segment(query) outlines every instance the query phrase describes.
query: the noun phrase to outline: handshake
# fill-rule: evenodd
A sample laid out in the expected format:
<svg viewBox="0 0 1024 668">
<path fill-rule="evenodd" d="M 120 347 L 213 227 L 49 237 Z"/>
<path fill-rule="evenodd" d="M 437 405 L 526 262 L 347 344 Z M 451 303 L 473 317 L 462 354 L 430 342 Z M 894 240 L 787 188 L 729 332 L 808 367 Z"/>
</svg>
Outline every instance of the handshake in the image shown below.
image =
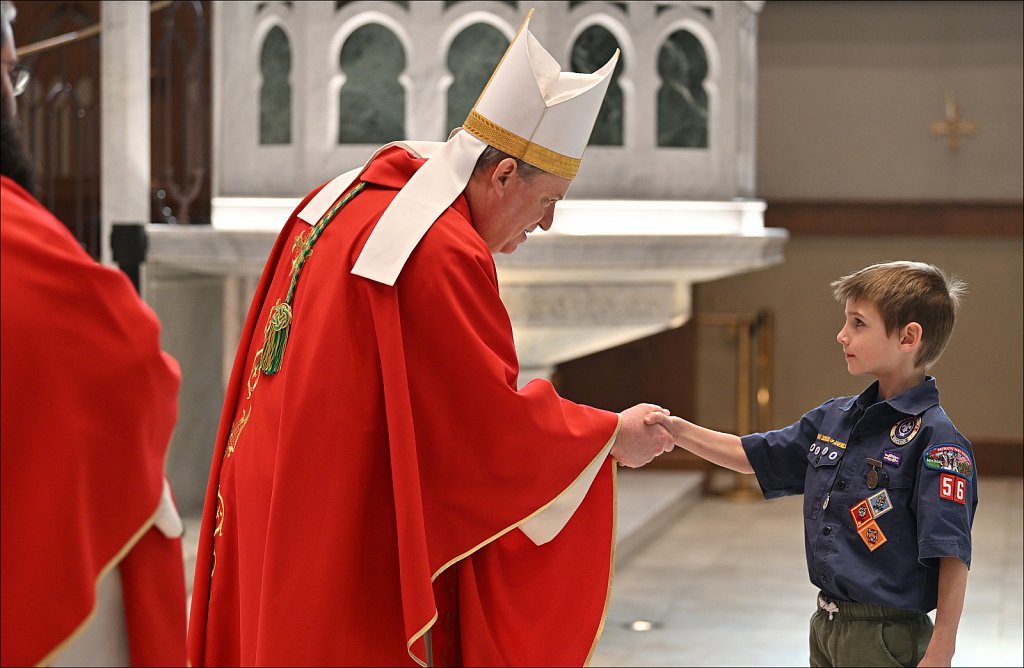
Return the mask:
<svg viewBox="0 0 1024 668">
<path fill-rule="evenodd" d="M 610 452 L 611 456 L 621 465 L 632 468 L 640 467 L 648 463 L 662 453 L 671 451 L 674 446 L 674 437 L 669 428 L 668 418 L 670 414 L 668 410 L 652 404 L 639 404 L 620 412 L 620 427 Z"/>
</svg>

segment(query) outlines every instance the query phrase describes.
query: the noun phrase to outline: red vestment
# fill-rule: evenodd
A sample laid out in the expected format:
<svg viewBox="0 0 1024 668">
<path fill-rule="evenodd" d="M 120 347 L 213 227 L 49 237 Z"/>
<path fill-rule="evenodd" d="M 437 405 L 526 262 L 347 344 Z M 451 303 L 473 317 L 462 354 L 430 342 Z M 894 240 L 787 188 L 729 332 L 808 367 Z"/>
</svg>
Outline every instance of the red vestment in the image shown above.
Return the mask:
<svg viewBox="0 0 1024 668">
<path fill-rule="evenodd" d="M 396 147 L 376 158 L 360 178 L 370 185 L 346 205 L 320 236 L 300 274 L 292 305 L 293 318 L 280 372 L 267 376 L 254 367 L 271 308 L 289 292 L 295 238 L 311 228 L 292 214 L 272 250 L 249 312 L 226 397 L 203 515 L 189 633 L 189 656 L 193 665 L 409 665 L 425 661 L 423 634 L 432 624 L 433 665 L 583 665 L 600 633 L 609 594 L 614 542 L 614 463 L 607 457 L 580 507 L 553 541 L 537 547 L 517 527 L 562 494 L 605 447 L 617 427 L 618 415 L 564 401 L 545 380 L 517 389 L 518 366 L 509 318 L 500 299 L 493 257 L 470 223 L 468 205 L 461 195 L 431 227 L 408 260 L 394 288 L 350 274 L 351 267 L 382 212 L 423 161 Z"/>
<path fill-rule="evenodd" d="M 95 263 L 60 222 L 22 188 L 6 177 L 0 177 L 0 319 L 2 326 L 0 341 L 2 492 L 2 665 L 32 665 L 51 660 L 87 622 L 96 602 L 96 583 L 109 568 L 120 567 L 132 665 L 183 665 L 185 661 L 185 581 L 180 538 L 170 540 L 152 526 L 163 492 L 165 453 L 177 415 L 178 365 L 160 349 L 158 321 L 122 272 Z"/>
</svg>

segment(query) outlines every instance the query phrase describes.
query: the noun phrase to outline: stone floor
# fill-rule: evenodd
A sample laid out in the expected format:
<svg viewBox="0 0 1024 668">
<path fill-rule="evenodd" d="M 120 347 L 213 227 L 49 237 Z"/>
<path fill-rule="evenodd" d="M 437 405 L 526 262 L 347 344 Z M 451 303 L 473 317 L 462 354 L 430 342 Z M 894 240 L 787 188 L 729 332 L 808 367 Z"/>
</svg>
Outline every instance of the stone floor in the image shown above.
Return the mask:
<svg viewBox="0 0 1024 668">
<path fill-rule="evenodd" d="M 805 569 L 799 496 L 766 501 L 701 495 L 701 476 L 692 472 L 620 469 L 617 568 L 603 634 L 590 664 L 596 666 L 807 666 L 807 629 L 816 591 L 809 583 Z M 953 666 L 1024 666 L 1024 612 L 1022 582 L 1022 491 L 1024 484 L 1020 478 L 994 478 L 981 480 L 981 499 L 974 529 L 974 557 Z M 186 519 L 186 568 L 190 576 L 194 565 L 198 518 Z M 631 629 L 635 621 L 650 622 L 652 628 L 642 633 Z"/>
<path fill-rule="evenodd" d="M 802 541 L 801 498 L 791 497 L 770 501 L 737 501 L 713 497 L 702 497 L 688 504 L 662 532 L 618 566 L 604 632 L 590 665 L 595 666 L 799 666 L 808 664 L 807 642 L 808 624 L 816 591 L 807 578 Z M 979 508 L 973 532 L 974 556 L 953 666 L 1024 666 L 1024 613 L 1022 609 L 1022 482 L 1020 478 L 981 479 Z M 635 620 L 650 622 L 654 628 L 643 633 L 629 629 Z M 623 487 L 620 494 L 640 494 L 648 486 Z"/>
</svg>

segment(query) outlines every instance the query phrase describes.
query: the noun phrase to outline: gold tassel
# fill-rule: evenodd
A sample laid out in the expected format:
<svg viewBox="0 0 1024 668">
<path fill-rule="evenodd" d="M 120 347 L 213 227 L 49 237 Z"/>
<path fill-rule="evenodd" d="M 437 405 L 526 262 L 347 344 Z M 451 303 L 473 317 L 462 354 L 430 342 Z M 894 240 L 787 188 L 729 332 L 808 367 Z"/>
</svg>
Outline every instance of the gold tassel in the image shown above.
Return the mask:
<svg viewBox="0 0 1024 668">
<path fill-rule="evenodd" d="M 269 319 L 265 329 L 265 341 L 259 364 L 261 371 L 269 375 L 275 374 L 280 370 L 287 341 L 293 313 L 289 304 L 278 302 L 271 310 Z"/>
</svg>

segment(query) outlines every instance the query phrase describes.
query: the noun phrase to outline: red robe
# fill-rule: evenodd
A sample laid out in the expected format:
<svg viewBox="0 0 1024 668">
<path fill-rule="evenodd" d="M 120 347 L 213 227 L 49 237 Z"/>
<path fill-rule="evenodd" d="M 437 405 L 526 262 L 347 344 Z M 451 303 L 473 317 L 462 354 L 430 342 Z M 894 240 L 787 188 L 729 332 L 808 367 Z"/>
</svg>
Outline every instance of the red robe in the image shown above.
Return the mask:
<svg viewBox="0 0 1024 668">
<path fill-rule="evenodd" d="M 292 305 L 293 319 L 281 369 L 276 375 L 252 374 L 271 307 L 288 293 L 295 238 L 310 228 L 293 213 L 274 246 L 253 300 L 228 389 L 207 494 L 194 584 L 188 652 L 192 665 L 414 665 L 425 661 L 423 633 L 432 626 L 433 665 L 582 665 L 589 659 L 603 623 L 610 586 L 614 541 L 614 463 L 607 457 L 583 502 L 555 540 L 537 547 L 517 527 L 565 491 L 602 450 L 617 429 L 617 415 L 565 401 L 546 380 L 517 389 L 518 365 L 508 315 L 500 299 L 493 257 L 471 225 L 466 201 L 462 196 L 436 221 L 413 252 L 394 288 L 350 274 L 351 267 L 382 212 L 423 161 L 396 147 L 379 156 L 360 178 L 369 183 L 326 228 L 302 269 Z"/>
<path fill-rule="evenodd" d="M 160 349 L 158 321 L 121 271 L 99 265 L 88 256 L 64 226 L 22 188 L 6 177 L 0 177 L 0 320 L 3 326 L 0 341 L 2 492 L 2 658 L 2 665 L 32 665 L 51 660 L 87 621 L 95 604 L 97 582 L 108 569 L 118 565 L 122 581 L 130 652 L 133 665 L 183 665 L 185 661 L 185 583 L 180 539 L 167 539 L 152 524 L 162 497 L 165 453 L 177 414 L 178 365 Z"/>
</svg>

